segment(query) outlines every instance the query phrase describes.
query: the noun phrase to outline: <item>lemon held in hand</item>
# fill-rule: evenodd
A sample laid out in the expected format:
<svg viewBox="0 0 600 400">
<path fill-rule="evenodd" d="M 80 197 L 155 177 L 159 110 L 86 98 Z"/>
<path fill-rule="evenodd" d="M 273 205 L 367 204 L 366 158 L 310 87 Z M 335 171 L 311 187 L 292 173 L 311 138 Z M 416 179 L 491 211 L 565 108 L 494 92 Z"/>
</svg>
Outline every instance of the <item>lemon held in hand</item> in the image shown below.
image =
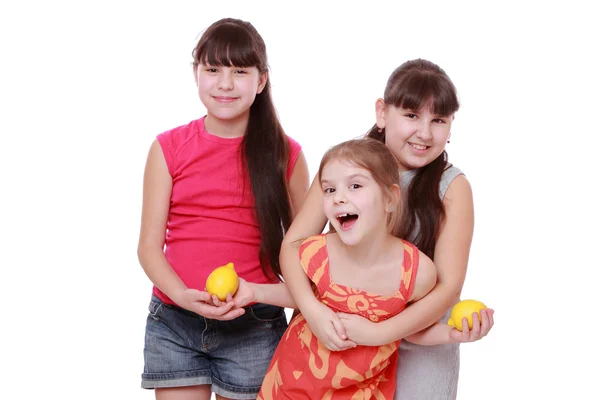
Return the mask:
<svg viewBox="0 0 600 400">
<path fill-rule="evenodd" d="M 473 329 L 473 322 L 472 317 L 474 312 L 478 313 L 479 321 L 481 321 L 481 316 L 480 311 L 487 308 L 484 303 L 476 300 L 463 300 L 456 304 L 452 309 L 450 317 L 448 321 L 448 325 L 453 327 L 462 332 L 462 319 L 467 318 L 469 329 Z"/>
<path fill-rule="evenodd" d="M 225 301 L 228 293 L 229 293 L 233 296 L 237 290 L 239 285 L 239 278 L 234 268 L 234 264 L 230 262 L 213 270 L 206 280 L 206 290 L 209 294 L 217 296 L 221 301 Z"/>
</svg>

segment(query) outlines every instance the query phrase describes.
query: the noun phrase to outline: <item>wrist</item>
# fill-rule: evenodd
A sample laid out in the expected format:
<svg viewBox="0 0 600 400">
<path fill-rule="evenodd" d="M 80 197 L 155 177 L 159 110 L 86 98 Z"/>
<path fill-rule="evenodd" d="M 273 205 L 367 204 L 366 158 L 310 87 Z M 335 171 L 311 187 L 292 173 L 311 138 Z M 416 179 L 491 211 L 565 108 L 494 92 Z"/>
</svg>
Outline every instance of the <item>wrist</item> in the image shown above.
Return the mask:
<svg viewBox="0 0 600 400">
<path fill-rule="evenodd" d="M 265 298 L 263 287 L 263 285 L 254 283 L 248 282 L 248 286 L 249 284 L 251 291 L 250 289 L 251 294 L 250 303 L 266 303 Z"/>
<path fill-rule="evenodd" d="M 168 292 L 164 291 L 163 291 L 167 296 L 169 298 L 174 302 L 179 305 L 180 304 L 182 304 L 182 297 L 187 288 L 182 282 L 181 285 L 177 285 L 176 287 L 170 288 Z"/>
<path fill-rule="evenodd" d="M 319 312 L 319 307 L 322 306 L 322 303 L 312 296 L 303 298 L 301 302 L 296 302 L 298 308 L 303 315 L 312 315 Z"/>
</svg>

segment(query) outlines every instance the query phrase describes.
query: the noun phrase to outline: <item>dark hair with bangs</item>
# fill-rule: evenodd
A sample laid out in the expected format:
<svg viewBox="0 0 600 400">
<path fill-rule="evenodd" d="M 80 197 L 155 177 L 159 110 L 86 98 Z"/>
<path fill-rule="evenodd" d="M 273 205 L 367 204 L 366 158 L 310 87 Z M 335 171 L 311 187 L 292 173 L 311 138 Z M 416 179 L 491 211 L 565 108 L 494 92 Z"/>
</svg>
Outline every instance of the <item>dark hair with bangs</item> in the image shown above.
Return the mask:
<svg viewBox="0 0 600 400">
<path fill-rule="evenodd" d="M 279 253 L 284 234 L 291 224 L 292 216 L 286 176 L 289 154 L 288 140 L 278 118 L 271 96 L 270 79 L 268 75 L 265 87 L 256 97 L 251 107 L 247 128 L 241 146 L 241 158 L 247 167 L 252 191 L 255 201 L 256 216 L 260 228 L 261 240 L 259 255 L 261 268 L 267 276 L 281 280 L 281 271 L 279 263 Z M 266 48 L 263 39 L 251 23 L 237 19 L 226 18 L 213 23 L 203 34 L 192 53 L 194 68 L 201 64 L 220 66 L 257 67 L 260 73 L 268 72 Z"/>
<path fill-rule="evenodd" d="M 389 198 L 393 198 L 393 193 L 391 189 L 393 185 L 400 185 L 400 178 L 397 161 L 387 146 L 380 141 L 368 138 L 349 140 L 341 143 L 329 149 L 324 155 L 321 161 L 317 175 L 320 182 L 323 170 L 328 163 L 334 160 L 344 161 L 350 164 L 368 171 L 384 193 Z M 398 199 L 399 202 L 395 210 L 389 213 L 387 220 L 388 231 L 396 236 L 400 234 L 399 230 L 402 212 L 402 199 Z"/>
<path fill-rule="evenodd" d="M 459 110 L 459 103 L 455 87 L 445 71 L 437 65 L 424 59 L 416 59 L 405 62 L 396 69 L 388 79 L 383 98 L 386 105 L 390 105 L 416 111 L 420 110 L 424 106 L 429 105 L 432 113 L 441 116 L 450 116 Z M 445 217 L 445 213 L 442 200 L 439 195 L 439 186 L 443 172 L 450 167 L 445 149 L 436 159 L 427 165 L 418 169 L 415 176 L 405 191 L 406 213 L 404 211 L 399 236 L 403 238 L 412 240 L 419 249 L 433 260 L 435 247 L 441 225 Z M 385 127 L 379 132 L 379 127 L 375 124 L 365 136 L 385 142 Z"/>
</svg>

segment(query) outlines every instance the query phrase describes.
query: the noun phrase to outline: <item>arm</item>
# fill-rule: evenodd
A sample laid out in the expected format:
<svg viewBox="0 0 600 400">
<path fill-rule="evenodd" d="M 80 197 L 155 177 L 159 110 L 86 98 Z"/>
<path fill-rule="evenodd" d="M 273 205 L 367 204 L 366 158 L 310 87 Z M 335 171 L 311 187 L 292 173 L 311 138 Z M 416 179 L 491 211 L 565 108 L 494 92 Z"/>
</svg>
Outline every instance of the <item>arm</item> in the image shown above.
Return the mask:
<svg viewBox="0 0 600 400">
<path fill-rule="evenodd" d="M 285 283 L 277 284 L 260 284 L 248 282 L 240 280 L 240 287 L 234 298 L 236 307 L 243 307 L 253 302 L 269 304 L 282 307 L 293 308 L 297 307 Z M 292 217 L 296 215 L 302 206 L 310 183 L 307 163 L 303 152 L 300 152 L 295 164 L 288 186 L 289 189 Z M 296 258 L 298 257 L 296 252 Z"/>
<path fill-rule="evenodd" d="M 299 250 L 301 242 L 306 238 L 321 233 L 326 224 L 327 220 L 323 210 L 323 203 L 321 187 L 316 177 L 312 183 L 302 206 L 290 228 L 283 239 L 280 255 L 280 263 L 283 276 L 292 297 L 297 307 L 303 315 L 312 331 L 323 344 L 331 350 L 340 350 L 355 347 L 355 343 L 346 339 L 345 331 L 341 322 L 333 311 L 317 300 L 313 292 L 308 278 L 303 270 L 299 260 Z"/>
<path fill-rule="evenodd" d="M 436 323 L 430 327 L 411 335 L 407 336 L 405 339 L 410 342 L 422 345 L 429 345 L 448 344 L 472 342 L 478 340 L 487 335 L 494 323 L 493 319 L 494 309 L 485 309 L 480 311 L 481 315 L 481 323 L 477 313 L 473 313 L 473 327 L 470 331 L 466 317 L 462 320 L 462 331 L 458 330 L 440 322 Z"/>
<path fill-rule="evenodd" d="M 151 146 L 147 160 L 144 175 L 142 215 L 138 247 L 138 259 L 143 269 L 154 285 L 180 306 L 209 318 L 230 319 L 243 314 L 243 310 L 230 310 L 233 306 L 233 301 L 218 308 L 205 303 L 211 299 L 208 293 L 187 288 L 168 262 L 163 252 L 172 186 L 172 179 L 169 172 L 159 143 L 155 140 Z"/>
<path fill-rule="evenodd" d="M 301 150 L 294 166 L 293 171 L 288 184 L 291 206 L 292 220 L 294 220 L 305 200 L 310 184 L 310 180 L 308 166 L 303 152 Z"/>
<path fill-rule="evenodd" d="M 349 333 L 350 338 L 361 344 L 378 345 L 389 343 L 406 337 L 427 328 L 437 322 L 458 300 L 465 277 L 473 231 L 474 221 L 472 192 L 467 178 L 461 175 L 454 179 L 448 189 L 444 198 L 446 217 L 441 227 L 435 250 L 434 262 L 437 269 L 437 284 L 424 298 L 411 304 L 401 313 L 385 321 L 375 324 L 370 322 L 368 327 L 361 328 L 360 332 L 366 332 L 370 334 L 356 337 Z"/>
<path fill-rule="evenodd" d="M 326 224 L 327 219 L 324 214 L 322 203 L 322 195 L 320 185 L 315 177 L 302 206 L 283 240 L 280 255 L 280 263 L 283 276 L 290 292 L 299 310 L 303 311 L 311 305 L 318 302 L 314 295 L 308 278 L 301 267 L 299 259 L 299 250 L 301 242 L 305 239 L 313 235 L 321 233 Z"/>
</svg>

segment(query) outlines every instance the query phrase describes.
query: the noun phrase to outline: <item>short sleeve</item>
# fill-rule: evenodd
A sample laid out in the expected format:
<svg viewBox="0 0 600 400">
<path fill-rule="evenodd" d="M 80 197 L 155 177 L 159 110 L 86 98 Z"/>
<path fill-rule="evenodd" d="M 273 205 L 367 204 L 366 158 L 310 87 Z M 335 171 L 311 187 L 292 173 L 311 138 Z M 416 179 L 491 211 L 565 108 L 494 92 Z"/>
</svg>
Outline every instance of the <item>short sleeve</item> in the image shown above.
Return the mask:
<svg viewBox="0 0 600 400">
<path fill-rule="evenodd" d="M 290 182 L 289 181 L 293 172 L 294 167 L 297 160 L 302 149 L 300 144 L 291 137 L 287 136 L 288 140 L 289 148 L 289 156 L 286 174 L 286 181 Z"/>
</svg>

